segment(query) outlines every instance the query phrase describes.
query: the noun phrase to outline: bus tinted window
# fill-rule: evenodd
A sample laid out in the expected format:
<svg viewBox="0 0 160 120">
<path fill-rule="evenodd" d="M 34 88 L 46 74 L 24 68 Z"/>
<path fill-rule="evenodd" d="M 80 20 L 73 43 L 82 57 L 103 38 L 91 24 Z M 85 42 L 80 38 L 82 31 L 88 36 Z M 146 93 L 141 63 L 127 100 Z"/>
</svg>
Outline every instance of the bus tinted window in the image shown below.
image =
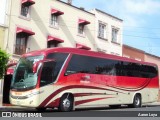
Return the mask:
<svg viewBox="0 0 160 120">
<path fill-rule="evenodd" d="M 52 53 L 48 54 L 49 55 L 45 58 L 48 59 L 55 59 L 56 63 L 54 71 L 54 73 L 53 77 L 54 81 L 55 81 L 58 75 L 58 73 L 59 73 L 62 66 L 68 55 L 68 53 Z"/>
<path fill-rule="evenodd" d="M 142 65 L 138 63 L 134 63 L 122 61 L 113 60 L 101 58 L 92 57 L 88 56 L 78 55 L 73 55 L 66 71 L 65 75 L 67 75 L 77 73 L 82 73 L 99 74 L 111 75 L 120 76 L 137 77 L 148 78 L 152 78 L 158 75 L 157 70 L 156 68 L 152 66 Z"/>
<path fill-rule="evenodd" d="M 124 62 L 124 65 L 123 63 L 121 70 L 122 68 L 123 73 L 122 76 L 138 77 L 147 78 L 152 78 L 156 76 L 157 76 L 158 73 L 156 67 L 146 65 L 142 65 L 137 63 Z"/>
<path fill-rule="evenodd" d="M 108 60 L 100 58 L 85 56 L 77 55 L 73 55 L 70 62 L 66 72 L 66 76 L 68 74 L 79 73 L 83 73 L 98 74 L 116 75 L 116 70 L 114 66 L 115 66 L 115 63 L 116 65 L 118 61 Z"/>
<path fill-rule="evenodd" d="M 157 68 L 152 66 L 144 65 L 142 65 L 138 63 L 125 62 L 123 61 L 124 62 L 121 61 L 119 65 L 115 65 L 116 67 L 116 75 L 119 76 L 124 76 L 135 77 L 150 78 L 156 77 L 158 73 L 157 70 Z"/>
</svg>

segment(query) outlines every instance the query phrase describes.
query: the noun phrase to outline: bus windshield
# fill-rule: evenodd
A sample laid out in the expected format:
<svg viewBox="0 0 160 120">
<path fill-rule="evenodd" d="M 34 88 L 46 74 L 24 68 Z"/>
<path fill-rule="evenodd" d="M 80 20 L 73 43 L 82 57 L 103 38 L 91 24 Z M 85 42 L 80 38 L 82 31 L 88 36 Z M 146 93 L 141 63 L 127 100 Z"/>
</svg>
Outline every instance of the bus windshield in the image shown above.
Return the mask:
<svg viewBox="0 0 160 120">
<path fill-rule="evenodd" d="M 33 73 L 33 64 L 44 58 L 44 56 L 40 55 L 42 56 L 32 56 L 24 58 L 21 58 L 15 70 L 12 80 L 11 89 L 22 90 L 26 90 L 31 89 L 35 87 L 37 83 L 37 73 Z"/>
</svg>

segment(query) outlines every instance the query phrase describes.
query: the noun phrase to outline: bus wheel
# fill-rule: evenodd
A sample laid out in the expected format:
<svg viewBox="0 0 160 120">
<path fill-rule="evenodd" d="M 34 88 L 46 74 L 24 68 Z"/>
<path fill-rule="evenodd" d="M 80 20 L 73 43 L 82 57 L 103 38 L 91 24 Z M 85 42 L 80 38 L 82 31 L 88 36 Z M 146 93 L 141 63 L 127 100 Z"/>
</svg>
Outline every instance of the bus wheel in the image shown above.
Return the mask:
<svg viewBox="0 0 160 120">
<path fill-rule="evenodd" d="M 60 101 L 59 110 L 65 112 L 72 111 L 73 109 L 73 105 L 74 99 L 72 94 L 65 94 L 61 97 Z"/>
<path fill-rule="evenodd" d="M 129 105 L 129 107 L 131 107 L 136 108 L 141 107 L 142 102 L 141 101 L 141 95 L 137 94 L 134 96 L 133 104 Z"/>
</svg>

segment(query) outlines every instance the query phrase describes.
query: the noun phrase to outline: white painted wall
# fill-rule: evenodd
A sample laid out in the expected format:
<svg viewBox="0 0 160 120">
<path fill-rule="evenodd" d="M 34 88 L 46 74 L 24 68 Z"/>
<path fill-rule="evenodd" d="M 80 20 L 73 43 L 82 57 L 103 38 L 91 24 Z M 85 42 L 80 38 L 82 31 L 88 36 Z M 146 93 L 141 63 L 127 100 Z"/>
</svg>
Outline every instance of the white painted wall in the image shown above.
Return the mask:
<svg viewBox="0 0 160 120">
<path fill-rule="evenodd" d="M 96 20 L 95 28 L 96 28 L 95 38 L 96 40 L 97 48 L 101 48 L 101 49 L 106 51 L 106 53 L 112 54 L 116 54 L 122 56 L 122 43 L 123 45 L 122 37 L 123 21 L 119 20 L 114 17 L 112 17 L 108 15 L 98 11 L 96 9 L 92 9 L 94 10 L 89 11 L 95 14 Z M 100 21 L 106 24 L 107 26 L 107 41 L 102 39 L 98 38 L 98 31 L 99 21 Z M 112 36 L 112 26 L 113 26 L 119 29 L 118 40 L 118 42 L 121 44 L 116 44 L 111 42 Z"/>
<path fill-rule="evenodd" d="M 18 55 L 14 55 L 15 44 L 16 36 L 16 30 L 17 26 L 32 30 L 36 34 L 34 35 L 29 37 L 28 43 L 27 46 L 32 51 L 47 48 L 47 36 L 50 34 L 64 40 L 64 43 L 60 43 L 59 46 L 64 47 L 71 47 L 75 48 L 76 46 L 76 42 L 82 44 L 83 44 L 91 48 L 91 50 L 96 51 L 97 51 L 97 48 L 108 51 L 105 53 L 113 54 L 113 53 L 121 56 L 122 54 L 122 24 L 123 23 L 118 20 L 108 16 L 105 14 L 94 11 L 95 15 L 96 13 L 96 18 L 94 14 L 84 11 L 72 6 L 59 1 L 53 0 L 45 0 L 45 2 L 41 0 L 35 0 L 35 4 L 31 6 L 30 17 L 30 19 L 26 19 L 22 18 L 20 14 L 21 8 L 21 0 L 8 0 L 8 5 L 6 21 L 5 22 L 8 27 L 9 25 L 7 32 L 4 45 L 8 53 L 12 54 L 13 59 L 14 59 L 18 60 L 20 56 Z M 65 13 L 59 17 L 59 28 L 57 29 L 50 27 L 50 12 L 51 8 L 55 8 L 63 12 Z M 97 38 L 98 28 L 98 20 L 106 22 L 108 26 L 108 41 L 105 41 Z M 119 34 L 120 33 L 119 37 L 120 45 L 115 44 L 111 42 L 111 26 L 115 26 L 119 28 L 120 30 Z M 91 23 L 87 25 L 85 27 L 85 36 L 82 36 L 84 37 L 78 35 L 78 19 L 80 18 L 85 19 Z M 7 45 L 7 41 L 8 43 L 8 47 L 6 47 Z"/>
<path fill-rule="evenodd" d="M 0 24 L 4 24 L 5 20 L 5 15 L 6 5 L 6 1 L 8 0 L 0 0 Z"/>
<path fill-rule="evenodd" d="M 14 54 L 14 48 L 16 37 L 16 27 L 19 26 L 27 29 L 31 29 L 36 34 L 34 35 L 29 37 L 27 47 L 29 47 L 31 51 L 47 48 L 47 36 L 50 34 L 59 37 L 59 38 L 64 40 L 64 43 L 62 43 L 58 46 L 67 47 L 76 47 L 76 42 L 83 44 L 91 48 L 91 50 L 96 50 L 94 46 L 95 44 L 94 36 L 95 32 L 94 30 L 95 28 L 94 24 L 95 26 L 94 14 L 89 13 L 66 4 L 55 0 L 45 0 L 45 2 L 41 0 L 35 0 L 35 4 L 31 6 L 31 10 L 30 19 L 26 19 L 22 18 L 20 14 L 21 6 L 21 0 L 12 0 L 12 5 L 10 0 L 8 4 L 9 7 L 7 8 L 11 8 L 11 14 L 9 9 L 7 10 L 9 15 L 8 16 L 6 20 L 6 24 L 8 24 L 9 28 L 9 33 L 10 34 L 6 35 L 5 46 L 7 45 L 7 38 L 8 40 L 8 45 L 7 52 Z M 53 7 L 65 13 L 59 17 L 59 28 L 57 29 L 50 27 L 50 9 Z M 78 19 L 80 18 L 85 19 L 91 23 L 85 26 L 85 35 L 84 37 L 78 36 Z M 14 55 L 12 56 L 16 59 L 20 58 L 18 57 L 20 56 Z"/>
</svg>

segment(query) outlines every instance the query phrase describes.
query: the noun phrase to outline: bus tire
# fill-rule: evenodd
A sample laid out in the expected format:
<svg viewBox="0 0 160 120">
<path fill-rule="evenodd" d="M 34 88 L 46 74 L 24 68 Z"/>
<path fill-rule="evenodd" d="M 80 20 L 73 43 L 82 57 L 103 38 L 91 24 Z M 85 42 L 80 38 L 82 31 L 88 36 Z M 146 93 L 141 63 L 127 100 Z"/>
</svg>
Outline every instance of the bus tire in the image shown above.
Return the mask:
<svg viewBox="0 0 160 120">
<path fill-rule="evenodd" d="M 65 94 L 61 97 L 59 106 L 58 110 L 59 108 L 59 111 L 66 112 L 72 111 L 73 110 L 74 98 L 72 94 L 66 93 L 68 94 Z"/>
<path fill-rule="evenodd" d="M 128 106 L 131 107 L 136 108 L 141 107 L 142 103 L 141 99 L 141 95 L 140 94 L 136 94 L 134 97 L 133 102 L 134 103 Z"/>
</svg>

